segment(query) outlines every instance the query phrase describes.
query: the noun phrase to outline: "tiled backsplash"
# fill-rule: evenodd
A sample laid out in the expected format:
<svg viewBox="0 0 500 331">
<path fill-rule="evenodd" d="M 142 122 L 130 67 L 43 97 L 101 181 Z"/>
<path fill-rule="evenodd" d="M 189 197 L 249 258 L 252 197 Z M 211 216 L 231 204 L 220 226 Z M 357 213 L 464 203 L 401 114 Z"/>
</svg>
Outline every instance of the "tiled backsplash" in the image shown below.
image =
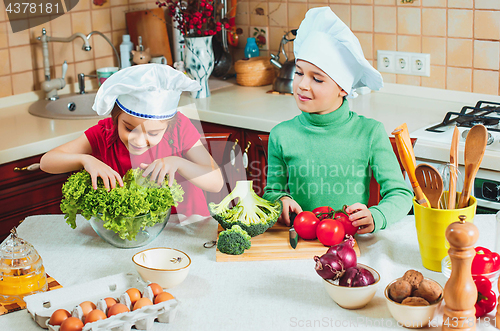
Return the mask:
<svg viewBox="0 0 500 331">
<path fill-rule="evenodd" d="M 86 35 L 92 31 L 96 30 L 101 32 L 108 37 L 119 52 L 119 46 L 122 41 L 122 35 L 127 33 L 125 17 L 125 13 L 131 11 L 156 8 L 155 0 L 106 0 L 102 6 L 95 6 L 91 0 L 79 0 L 78 4 L 69 12 L 47 23 L 40 25 L 34 18 L 28 21 L 30 29 L 13 34 L 5 11 L 4 2 L 0 0 L 0 97 L 23 93 L 35 90 L 40 90 L 40 84 L 44 79 L 41 43 L 35 38 L 41 35 L 42 28 L 46 28 L 48 36 L 67 38 L 78 31 Z M 55 77 L 61 77 L 62 65 L 66 59 L 68 66 L 66 77 L 67 84 L 75 84 L 77 73 L 94 74 L 97 68 L 117 65 L 113 51 L 105 39 L 98 35 L 93 35 L 89 42 L 92 47 L 92 51 L 86 52 L 82 50 L 82 40 L 78 37 L 70 43 L 48 42 L 50 55 L 51 75 Z"/>
<path fill-rule="evenodd" d="M 500 0 L 417 0 L 412 3 L 403 3 L 399 0 L 310 0 L 280 1 L 262 1 L 238 2 L 236 23 L 246 32 L 241 41 L 243 48 L 251 26 L 269 26 L 269 46 L 271 52 L 276 53 L 281 39 L 285 32 L 298 27 L 308 9 L 320 6 L 329 6 L 351 29 L 359 39 L 366 58 L 376 67 L 377 50 L 393 50 L 431 54 L 431 77 L 423 77 L 383 73 L 384 82 L 404 84 L 470 92 L 499 95 L 500 37 Z M 288 54 L 293 58 L 292 43 L 287 43 Z M 265 16 L 257 15 L 256 8 L 263 8 Z"/>
<path fill-rule="evenodd" d="M 297 28 L 309 8 L 328 5 L 353 31 L 360 41 L 366 58 L 375 66 L 377 49 L 431 53 L 431 77 L 424 77 L 390 74 L 383 74 L 385 82 L 431 87 L 454 90 L 499 95 L 500 43 L 500 0 L 417 0 L 411 4 L 402 4 L 400 0 L 345 0 L 245 1 L 239 0 L 237 7 L 236 24 L 244 30 L 233 58 L 243 58 L 243 51 L 251 26 L 269 26 L 269 50 L 261 54 L 276 53 L 283 34 L 293 28 Z M 43 67 L 41 45 L 36 39 L 44 26 L 50 36 L 67 37 L 76 32 L 87 34 L 95 29 L 103 33 L 118 47 L 122 40 L 121 36 L 126 33 L 125 12 L 156 7 L 155 0 L 106 0 L 102 6 L 93 5 L 92 0 L 80 0 L 75 8 L 69 13 L 40 26 L 35 18 L 28 21 L 30 29 L 13 34 L 5 12 L 4 3 L 0 0 L 0 97 L 23 93 L 40 89 L 40 84 L 43 80 Z M 49 43 L 51 71 L 55 77 L 61 77 L 61 66 L 64 61 L 68 61 L 67 83 L 76 83 L 76 75 L 82 72 L 88 74 L 95 73 L 96 68 L 116 65 L 112 49 L 101 36 L 95 35 L 91 38 L 92 52 L 81 51 L 82 39 L 76 39 L 71 43 Z M 285 48 L 292 59 L 292 42 Z M 256 8 L 262 8 L 264 15 L 257 15 Z"/>
</svg>

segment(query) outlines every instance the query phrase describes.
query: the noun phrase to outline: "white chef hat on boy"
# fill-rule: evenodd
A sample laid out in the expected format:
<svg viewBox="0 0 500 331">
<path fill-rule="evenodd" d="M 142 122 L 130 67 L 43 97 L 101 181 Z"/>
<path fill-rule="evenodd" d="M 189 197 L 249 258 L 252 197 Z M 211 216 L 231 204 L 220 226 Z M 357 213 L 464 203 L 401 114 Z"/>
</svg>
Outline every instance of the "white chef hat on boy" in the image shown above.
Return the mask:
<svg viewBox="0 0 500 331">
<path fill-rule="evenodd" d="M 327 74 L 344 90 L 351 95 L 353 89 L 366 86 L 373 90 L 378 90 L 383 87 L 383 80 L 381 74 L 371 66 L 365 58 L 359 41 L 346 24 L 339 19 L 330 7 L 321 7 L 311 9 L 306 13 L 305 18 L 300 25 L 294 43 L 294 55 L 296 60 L 300 59 L 311 63 L 317 66 Z"/>
<path fill-rule="evenodd" d="M 123 69 L 112 75 L 102 84 L 97 93 L 92 108 L 100 115 L 109 115 L 114 106 L 115 102 L 122 110 L 131 115 L 141 118 L 158 120 L 171 118 L 176 114 L 179 101 L 182 91 L 198 91 L 201 87 L 199 83 L 189 78 L 183 73 L 174 69 L 167 65 L 157 64 L 143 64 L 133 66 Z"/>
</svg>

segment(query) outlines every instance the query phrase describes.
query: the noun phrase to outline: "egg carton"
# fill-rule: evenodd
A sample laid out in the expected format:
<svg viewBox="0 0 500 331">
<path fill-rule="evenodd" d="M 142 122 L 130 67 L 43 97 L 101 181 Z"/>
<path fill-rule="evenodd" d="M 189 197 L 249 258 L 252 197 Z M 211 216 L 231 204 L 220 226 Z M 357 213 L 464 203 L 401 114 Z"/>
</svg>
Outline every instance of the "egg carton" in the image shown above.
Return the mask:
<svg viewBox="0 0 500 331">
<path fill-rule="evenodd" d="M 137 276 L 130 273 L 121 273 L 82 284 L 62 288 L 47 292 L 31 295 L 24 298 L 27 310 L 38 325 L 43 328 L 52 331 L 59 331 L 60 326 L 54 326 L 49 324 L 50 317 L 54 311 L 61 308 L 71 312 L 72 316 L 82 319 L 83 313 L 79 304 L 84 301 L 90 301 L 96 303 L 96 307 L 107 314 L 107 308 L 104 298 L 109 297 L 115 298 L 118 302 L 126 305 L 131 311 L 112 316 L 106 319 L 86 324 L 82 331 L 129 331 L 133 327 L 139 330 L 148 330 L 152 329 L 154 322 L 169 323 L 174 320 L 179 302 L 175 299 L 148 306 L 132 311 L 133 307 L 129 296 L 125 291 L 130 288 L 134 287 L 139 289 L 143 288 L 142 295 L 153 301 L 154 296 L 150 287 Z"/>
</svg>

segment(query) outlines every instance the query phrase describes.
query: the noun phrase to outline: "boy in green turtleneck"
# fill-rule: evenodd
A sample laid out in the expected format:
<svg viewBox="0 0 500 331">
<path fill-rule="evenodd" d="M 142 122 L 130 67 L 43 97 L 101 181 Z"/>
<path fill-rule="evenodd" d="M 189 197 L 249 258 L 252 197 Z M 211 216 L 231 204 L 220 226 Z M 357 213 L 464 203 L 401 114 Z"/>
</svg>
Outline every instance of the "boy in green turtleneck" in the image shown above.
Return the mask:
<svg viewBox="0 0 500 331">
<path fill-rule="evenodd" d="M 353 226 L 359 227 L 358 234 L 370 233 L 382 229 L 404 217 L 412 206 L 412 193 L 404 180 L 396 157 L 383 125 L 378 121 L 360 116 L 350 110 L 346 97 L 354 88 L 366 86 L 378 91 L 383 85 L 381 75 L 365 59 L 357 39 L 347 26 L 327 7 L 310 9 L 299 28 L 294 43 L 296 66 L 293 87 L 295 100 L 302 113 L 291 120 L 281 123 L 271 130 L 268 146 L 268 163 L 267 184 L 263 198 L 270 200 L 280 199 L 283 203 L 283 212 L 279 220 L 289 226 L 289 212 L 299 213 L 304 210 L 312 211 L 316 207 L 329 206 L 339 211 L 346 204 Z M 370 178 L 373 174 L 380 185 L 382 198 L 378 205 L 367 208 Z"/>
</svg>

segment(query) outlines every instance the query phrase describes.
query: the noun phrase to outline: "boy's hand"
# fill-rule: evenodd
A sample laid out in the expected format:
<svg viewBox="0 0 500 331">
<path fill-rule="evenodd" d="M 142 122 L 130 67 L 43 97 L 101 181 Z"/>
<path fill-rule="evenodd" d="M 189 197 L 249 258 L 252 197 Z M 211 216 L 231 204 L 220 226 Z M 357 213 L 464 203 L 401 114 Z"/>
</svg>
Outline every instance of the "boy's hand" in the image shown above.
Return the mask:
<svg viewBox="0 0 500 331">
<path fill-rule="evenodd" d="M 354 227 L 362 227 L 356 232 L 359 234 L 371 233 L 374 229 L 374 221 L 371 213 L 366 205 L 360 203 L 356 203 L 347 207 L 346 211 L 349 215 L 349 219 Z"/>
<path fill-rule="evenodd" d="M 156 160 L 150 164 L 141 163 L 140 167 L 146 170 L 142 173 L 144 177 L 148 176 L 151 172 L 151 180 L 155 181 L 161 185 L 165 177 L 168 173 L 169 177 L 168 185 L 171 186 L 173 185 L 174 177 L 176 172 L 179 167 L 178 157 L 174 156 L 171 156 Z"/>
<path fill-rule="evenodd" d="M 298 214 L 303 211 L 302 210 L 302 209 L 298 203 L 294 200 L 286 196 L 279 199 L 282 201 L 283 207 L 282 212 L 278 219 L 279 222 L 286 225 L 286 226 L 290 226 L 290 215 L 289 217 L 290 212 L 294 212 Z"/>
<path fill-rule="evenodd" d="M 120 175 L 114 170 L 112 168 L 101 161 L 90 155 L 86 155 L 82 163 L 83 163 L 84 169 L 91 175 L 92 185 L 94 189 L 97 189 L 97 178 L 101 177 L 104 185 L 107 191 L 116 187 L 117 180 L 119 184 L 123 188 L 123 181 Z"/>
</svg>

